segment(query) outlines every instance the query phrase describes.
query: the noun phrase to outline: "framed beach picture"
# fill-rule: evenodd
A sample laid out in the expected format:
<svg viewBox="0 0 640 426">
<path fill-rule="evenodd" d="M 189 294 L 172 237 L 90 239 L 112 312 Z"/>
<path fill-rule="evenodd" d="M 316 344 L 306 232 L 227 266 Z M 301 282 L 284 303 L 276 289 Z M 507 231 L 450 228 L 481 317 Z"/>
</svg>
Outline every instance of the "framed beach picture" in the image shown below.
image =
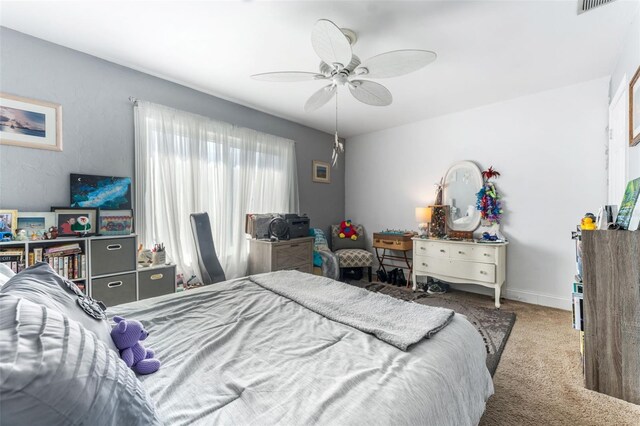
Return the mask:
<svg viewBox="0 0 640 426">
<path fill-rule="evenodd" d="M 58 151 L 62 151 L 61 105 L 57 104 L 0 93 L 0 144 Z"/>
<path fill-rule="evenodd" d="M 329 163 L 314 160 L 312 166 L 312 178 L 313 182 L 326 183 L 330 183 L 330 167 Z"/>
<path fill-rule="evenodd" d="M 90 236 L 96 234 L 98 214 L 98 209 L 94 208 L 80 208 L 58 207 L 51 207 L 51 211 L 55 213 L 55 222 L 58 229 L 58 235 L 62 237 L 67 236 Z"/>
<path fill-rule="evenodd" d="M 639 66 L 629 85 L 629 140 L 630 146 L 634 146 L 640 143 L 640 66 Z"/>
<path fill-rule="evenodd" d="M 99 235 L 128 235 L 132 233 L 133 219 L 133 210 L 100 210 L 99 216 Z"/>
<path fill-rule="evenodd" d="M 132 209 L 132 204 L 131 187 L 132 181 L 130 177 L 100 176 L 96 175 L 74 174 L 70 174 L 70 205 L 73 207 L 93 207 L 108 210 L 113 210 Z"/>
<path fill-rule="evenodd" d="M 47 212 L 18 212 L 17 227 L 27 230 L 27 235 L 30 240 L 40 240 L 44 238 L 45 232 L 52 226 L 56 226 L 55 219 L 55 213 Z"/>
</svg>

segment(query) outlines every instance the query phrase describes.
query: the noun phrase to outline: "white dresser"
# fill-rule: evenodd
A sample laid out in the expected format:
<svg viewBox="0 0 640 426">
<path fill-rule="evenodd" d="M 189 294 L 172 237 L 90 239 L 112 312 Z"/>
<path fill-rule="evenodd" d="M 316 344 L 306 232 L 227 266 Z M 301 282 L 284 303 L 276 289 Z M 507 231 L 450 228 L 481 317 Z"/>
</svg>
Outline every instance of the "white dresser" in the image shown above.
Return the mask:
<svg viewBox="0 0 640 426">
<path fill-rule="evenodd" d="M 506 247 L 508 243 L 487 244 L 474 242 L 413 238 L 413 289 L 416 290 L 416 276 L 427 276 L 447 282 L 462 284 L 476 284 L 495 289 L 495 306 L 499 309 L 501 286 L 505 282 L 506 272 Z"/>
</svg>

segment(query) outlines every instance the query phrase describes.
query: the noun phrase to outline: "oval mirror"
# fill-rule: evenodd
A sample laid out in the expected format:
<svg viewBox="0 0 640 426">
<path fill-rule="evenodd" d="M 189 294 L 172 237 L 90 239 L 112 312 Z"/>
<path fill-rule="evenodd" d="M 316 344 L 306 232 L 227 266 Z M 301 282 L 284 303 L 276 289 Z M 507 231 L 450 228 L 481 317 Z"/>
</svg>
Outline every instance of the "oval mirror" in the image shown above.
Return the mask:
<svg viewBox="0 0 640 426">
<path fill-rule="evenodd" d="M 447 172 L 444 179 L 443 190 L 443 203 L 449 206 L 449 214 L 447 218 L 447 224 L 449 228 L 455 231 L 473 231 L 480 225 L 480 212 L 476 208 L 477 193 L 479 192 L 483 184 L 482 174 L 480 168 L 474 163 L 470 161 L 461 161 L 452 165 Z"/>
</svg>

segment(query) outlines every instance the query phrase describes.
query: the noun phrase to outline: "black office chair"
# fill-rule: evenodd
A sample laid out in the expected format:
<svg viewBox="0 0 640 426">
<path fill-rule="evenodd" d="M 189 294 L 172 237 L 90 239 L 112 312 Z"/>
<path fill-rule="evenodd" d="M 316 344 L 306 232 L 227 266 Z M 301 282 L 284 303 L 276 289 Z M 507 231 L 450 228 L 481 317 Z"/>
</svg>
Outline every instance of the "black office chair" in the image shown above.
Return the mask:
<svg viewBox="0 0 640 426">
<path fill-rule="evenodd" d="M 226 280 L 224 271 L 217 257 L 211 231 L 211 227 L 208 213 L 194 213 L 190 215 L 192 232 L 195 240 L 198 259 L 198 263 L 204 285 L 212 284 Z"/>
</svg>

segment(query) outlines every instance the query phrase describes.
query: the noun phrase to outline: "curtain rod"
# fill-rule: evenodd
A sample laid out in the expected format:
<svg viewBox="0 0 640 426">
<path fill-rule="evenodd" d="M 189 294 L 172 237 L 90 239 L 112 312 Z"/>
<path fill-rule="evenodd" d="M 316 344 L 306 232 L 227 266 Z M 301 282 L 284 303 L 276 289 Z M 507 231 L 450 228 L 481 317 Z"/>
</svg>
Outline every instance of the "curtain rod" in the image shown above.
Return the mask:
<svg viewBox="0 0 640 426">
<path fill-rule="evenodd" d="M 139 99 L 133 96 L 129 96 L 128 100 L 133 104 L 136 105 L 139 100 Z"/>
</svg>

